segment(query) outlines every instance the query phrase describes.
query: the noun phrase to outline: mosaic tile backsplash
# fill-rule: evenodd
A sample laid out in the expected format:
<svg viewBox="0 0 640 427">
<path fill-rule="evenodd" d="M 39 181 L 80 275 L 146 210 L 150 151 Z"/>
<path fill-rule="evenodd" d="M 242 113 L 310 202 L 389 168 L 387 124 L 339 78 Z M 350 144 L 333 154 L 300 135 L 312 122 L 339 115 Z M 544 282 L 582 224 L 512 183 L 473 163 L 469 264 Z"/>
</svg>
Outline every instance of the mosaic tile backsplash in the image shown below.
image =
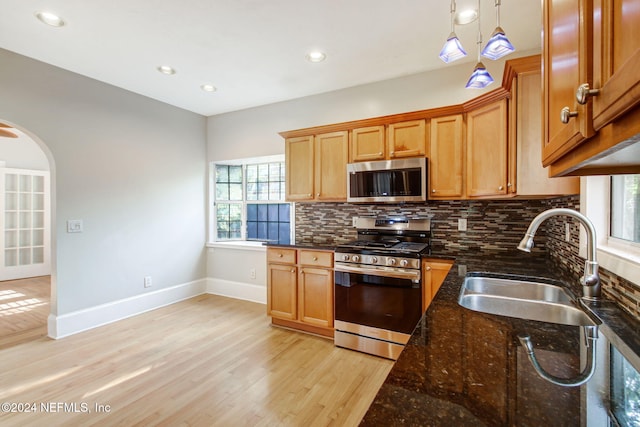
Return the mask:
<svg viewBox="0 0 640 427">
<path fill-rule="evenodd" d="M 296 244 L 305 245 L 332 246 L 356 239 L 356 231 L 352 224 L 352 218 L 358 216 L 402 215 L 413 216 L 431 216 L 433 246 L 443 247 L 445 252 L 472 249 L 512 250 L 517 246 L 533 218 L 544 210 L 560 207 L 579 209 L 579 195 L 549 199 L 532 199 L 431 201 L 426 204 L 402 204 L 398 205 L 331 203 L 296 203 L 295 208 L 295 234 Z M 536 237 L 534 251 L 545 251 L 552 261 L 564 270 L 577 278 L 581 276 L 585 260 L 579 256 L 579 223 L 567 217 L 554 217 L 544 222 Z M 640 284 L 634 284 L 600 267 L 600 272 L 605 295 L 634 317 L 640 320 Z M 461 217 L 467 219 L 467 231 L 458 231 L 458 221 Z M 570 242 L 565 241 L 565 224 L 570 221 Z"/>
</svg>

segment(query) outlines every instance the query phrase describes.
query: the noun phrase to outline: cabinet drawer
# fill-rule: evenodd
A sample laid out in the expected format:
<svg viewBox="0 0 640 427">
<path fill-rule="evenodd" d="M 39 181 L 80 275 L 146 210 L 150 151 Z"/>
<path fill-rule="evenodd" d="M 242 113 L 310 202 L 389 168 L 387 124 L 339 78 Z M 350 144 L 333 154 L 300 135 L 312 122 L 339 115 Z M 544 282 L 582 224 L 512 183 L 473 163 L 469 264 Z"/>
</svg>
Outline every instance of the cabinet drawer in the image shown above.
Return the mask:
<svg viewBox="0 0 640 427">
<path fill-rule="evenodd" d="M 320 251 L 304 250 L 300 250 L 300 264 L 310 266 L 319 266 L 324 267 L 333 268 L 333 252 Z"/>
<path fill-rule="evenodd" d="M 294 264 L 296 263 L 296 249 L 276 248 L 267 248 L 267 262 L 272 262 Z"/>
</svg>

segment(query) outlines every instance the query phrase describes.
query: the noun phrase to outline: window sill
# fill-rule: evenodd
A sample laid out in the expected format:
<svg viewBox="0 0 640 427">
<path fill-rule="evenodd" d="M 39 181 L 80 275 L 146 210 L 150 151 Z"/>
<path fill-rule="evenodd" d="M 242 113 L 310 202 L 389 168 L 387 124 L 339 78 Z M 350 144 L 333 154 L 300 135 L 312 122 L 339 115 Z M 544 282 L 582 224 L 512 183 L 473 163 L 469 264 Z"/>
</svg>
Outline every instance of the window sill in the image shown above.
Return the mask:
<svg viewBox="0 0 640 427">
<path fill-rule="evenodd" d="M 263 252 L 266 251 L 266 246 L 262 242 L 246 241 L 229 241 L 227 242 L 208 242 L 206 245 L 207 248 L 217 248 L 232 249 L 254 251 L 259 251 Z"/>
<path fill-rule="evenodd" d="M 630 281 L 635 284 L 640 285 L 640 257 L 635 256 L 626 251 L 617 248 L 612 246 L 606 246 L 602 245 L 598 247 L 598 261 L 600 266 Z"/>
</svg>

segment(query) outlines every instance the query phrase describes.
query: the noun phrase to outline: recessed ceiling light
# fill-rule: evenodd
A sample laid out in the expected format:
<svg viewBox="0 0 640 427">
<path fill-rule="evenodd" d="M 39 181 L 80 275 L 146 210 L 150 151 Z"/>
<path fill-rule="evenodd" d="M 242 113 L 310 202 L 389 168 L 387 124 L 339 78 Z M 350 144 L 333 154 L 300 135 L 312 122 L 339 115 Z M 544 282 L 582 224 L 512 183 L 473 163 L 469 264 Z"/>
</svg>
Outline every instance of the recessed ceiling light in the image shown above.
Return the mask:
<svg viewBox="0 0 640 427">
<path fill-rule="evenodd" d="M 171 75 L 176 74 L 176 70 L 173 68 L 169 66 L 165 65 L 162 65 L 157 67 L 157 70 L 162 73 L 167 75 Z"/>
<path fill-rule="evenodd" d="M 313 52 L 309 52 L 306 56 L 306 59 L 310 61 L 311 62 L 321 62 L 325 60 L 326 58 L 326 54 L 320 51 L 311 51 Z"/>
<path fill-rule="evenodd" d="M 455 25 L 465 25 L 473 22 L 477 19 L 478 15 L 478 11 L 475 9 L 465 9 L 456 13 L 454 20 Z"/>
<path fill-rule="evenodd" d="M 40 21 L 48 25 L 55 27 L 61 27 L 65 25 L 65 21 L 59 16 L 53 13 L 45 11 L 38 11 L 35 15 Z"/>
<path fill-rule="evenodd" d="M 200 86 L 203 91 L 208 92 L 214 92 L 218 89 L 216 87 L 211 84 L 204 84 Z"/>
</svg>

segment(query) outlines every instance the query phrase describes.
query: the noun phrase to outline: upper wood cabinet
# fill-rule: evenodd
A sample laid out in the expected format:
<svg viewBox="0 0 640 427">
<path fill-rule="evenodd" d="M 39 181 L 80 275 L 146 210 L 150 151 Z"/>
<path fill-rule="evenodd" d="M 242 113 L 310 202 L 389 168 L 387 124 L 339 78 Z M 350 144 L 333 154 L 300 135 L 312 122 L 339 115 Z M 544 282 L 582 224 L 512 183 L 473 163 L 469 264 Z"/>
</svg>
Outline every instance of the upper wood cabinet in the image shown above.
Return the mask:
<svg viewBox="0 0 640 427">
<path fill-rule="evenodd" d="M 576 91 L 579 85 L 591 81 L 591 73 L 589 48 L 592 35 L 592 15 L 591 0 L 543 0 L 543 18 L 544 28 L 543 35 L 544 103 L 544 144 L 542 156 L 543 165 L 546 166 L 559 158 L 593 134 L 590 105 L 579 105 L 576 99 Z"/>
<path fill-rule="evenodd" d="M 367 161 L 384 160 L 386 154 L 385 139 L 385 126 L 369 126 L 371 127 L 357 128 L 351 132 L 350 149 L 350 161 L 354 162 Z"/>
<path fill-rule="evenodd" d="M 388 152 L 389 159 L 408 157 L 417 157 L 426 155 L 427 136 L 427 124 L 425 119 L 396 123 L 388 124 L 388 136 L 387 140 Z"/>
<path fill-rule="evenodd" d="M 593 96 L 593 127 L 598 130 L 640 102 L 640 9 L 637 0 L 594 0 L 594 56 L 593 65 L 594 69 L 592 89 L 598 90 L 597 94 Z"/>
<path fill-rule="evenodd" d="M 342 201 L 346 200 L 346 166 L 348 162 L 348 132 L 344 131 L 317 135 L 315 142 L 315 199 L 325 201 Z"/>
<path fill-rule="evenodd" d="M 466 137 L 466 190 L 469 197 L 503 196 L 507 194 L 508 182 L 507 184 L 508 165 L 507 156 L 508 152 L 507 139 L 507 102 L 505 98 L 467 113 Z"/>
<path fill-rule="evenodd" d="M 305 136 L 301 137 L 290 138 L 285 141 L 285 173 L 286 200 L 293 201 L 312 200 L 314 191 L 314 136 Z"/>
<path fill-rule="evenodd" d="M 585 175 L 640 172 L 640 159 L 633 155 L 617 154 L 628 148 L 640 132 L 640 72 L 640 10 L 637 6 L 637 0 L 543 0 L 543 20 L 544 144 L 542 159 L 544 165 L 550 165 L 550 175 L 555 176 L 570 174 Z"/>
<path fill-rule="evenodd" d="M 286 199 L 290 201 L 346 201 L 346 167 L 348 160 L 348 132 L 341 131 L 312 136 L 289 138 L 285 141 L 286 187 Z"/>
<path fill-rule="evenodd" d="M 431 119 L 430 130 L 429 169 L 429 199 L 442 199 L 463 198 L 464 138 L 464 123 L 462 114 L 450 115 L 452 116 L 440 117 Z"/>
</svg>

